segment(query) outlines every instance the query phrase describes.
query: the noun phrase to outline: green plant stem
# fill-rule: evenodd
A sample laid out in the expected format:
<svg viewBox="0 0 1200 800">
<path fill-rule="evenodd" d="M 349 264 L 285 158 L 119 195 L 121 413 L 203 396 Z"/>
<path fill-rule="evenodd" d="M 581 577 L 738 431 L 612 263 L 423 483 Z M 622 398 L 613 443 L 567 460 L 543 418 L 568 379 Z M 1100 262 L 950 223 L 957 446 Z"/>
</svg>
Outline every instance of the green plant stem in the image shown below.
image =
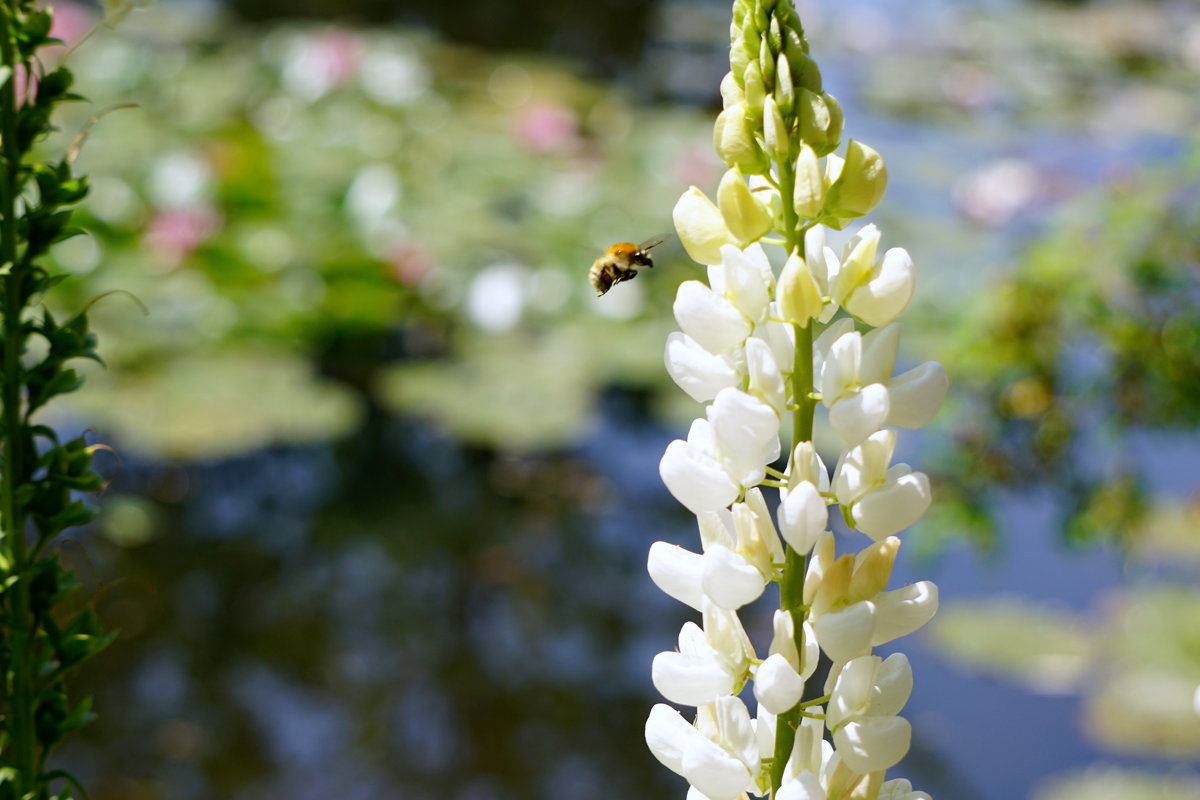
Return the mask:
<svg viewBox="0 0 1200 800">
<path fill-rule="evenodd" d="M 800 442 L 811 441 L 814 415 L 812 353 L 813 344 L 812 325 L 810 321 L 807 325 L 794 324 L 795 336 L 794 360 L 791 381 L 791 399 L 794 403 L 792 443 L 789 458 L 794 457 L 795 448 Z M 796 648 L 799 656 L 803 660 L 805 649 L 803 625 L 808 614 L 803 605 L 804 580 L 807 569 L 807 557 L 785 545 L 785 568 L 780 584 L 780 608 L 792 616 Z M 782 784 L 784 771 L 794 745 L 796 732 L 801 720 L 800 704 L 778 716 L 771 774 L 771 797 L 775 796 Z M 778 163 L 779 188 L 782 198 L 785 245 L 789 255 L 797 251 L 804 257 L 799 220 L 792 203 L 795 180 L 793 163 Z M 796 469 L 795 464 L 790 464 L 790 471 Z"/>
<path fill-rule="evenodd" d="M 17 257 L 16 209 L 21 155 L 17 143 L 16 53 L 13 41 L 13 10 L 11 0 L 6 0 L 0 4 L 0 59 L 12 72 L 0 92 L 0 147 L 3 157 L 3 174 L 0 181 L 0 262 L 9 266 L 4 288 L 3 415 L 4 425 L 4 456 L 2 477 L 3 529 L 5 549 L 11 572 L 17 579 L 8 590 L 9 630 L 12 672 L 8 689 L 9 733 L 13 751 L 11 761 L 15 769 L 15 796 L 22 797 L 36 790 L 36 749 L 33 707 L 34 684 L 31 672 L 32 622 L 27 550 L 24 535 L 24 516 L 17 490 L 23 474 L 23 419 L 21 410 L 23 378 L 21 355 L 24 270 Z"/>
</svg>

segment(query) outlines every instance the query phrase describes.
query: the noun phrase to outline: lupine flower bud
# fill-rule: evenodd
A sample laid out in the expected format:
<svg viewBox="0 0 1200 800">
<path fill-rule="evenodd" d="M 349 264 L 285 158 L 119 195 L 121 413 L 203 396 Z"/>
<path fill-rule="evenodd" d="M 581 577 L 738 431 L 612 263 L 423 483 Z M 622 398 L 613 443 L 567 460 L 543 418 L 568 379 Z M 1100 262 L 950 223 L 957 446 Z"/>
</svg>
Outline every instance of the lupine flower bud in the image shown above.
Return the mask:
<svg viewBox="0 0 1200 800">
<path fill-rule="evenodd" d="M 744 87 L 748 116 L 755 121 L 761 121 L 764 103 L 767 93 L 761 68 L 756 60 L 749 62 L 744 74 Z"/>
<path fill-rule="evenodd" d="M 777 299 L 780 313 L 785 320 L 803 325 L 821 314 L 823 307 L 819 289 L 808 267 L 805 259 L 801 257 L 798 251 L 792 251 L 782 271 L 778 282 Z"/>
<path fill-rule="evenodd" d="M 769 156 L 778 161 L 785 161 L 790 156 L 790 137 L 779 106 L 773 95 L 768 95 L 764 100 L 763 126 L 765 147 Z"/>
<path fill-rule="evenodd" d="M 774 95 L 782 113 L 786 116 L 792 116 L 795 104 L 795 86 L 791 75 L 790 63 L 784 54 L 780 53 L 777 59 L 776 68 L 776 81 L 774 91 Z"/>
<path fill-rule="evenodd" d="M 865 215 L 877 205 L 884 195 L 887 185 L 887 170 L 883 159 L 875 150 L 851 138 L 848 145 L 847 154 L 837 179 L 829 189 L 827 199 L 831 212 L 841 217 L 852 217 Z M 826 108 L 826 122 L 830 118 Z"/>
<path fill-rule="evenodd" d="M 720 246 L 734 243 L 734 238 L 729 231 L 718 208 L 697 188 L 693 186 L 680 197 L 673 210 L 673 219 L 679 239 L 690 257 L 700 264 L 715 264 L 720 262 Z"/>
<path fill-rule="evenodd" d="M 783 497 L 777 512 L 780 533 L 788 544 L 798 553 L 807 554 L 824 532 L 828 524 L 828 512 L 825 502 L 814 485 L 808 482 L 801 482 Z"/>
<path fill-rule="evenodd" d="M 833 120 L 828 105 L 822 95 L 805 88 L 801 88 L 796 92 L 795 107 L 801 141 L 811 146 L 818 155 L 824 155 L 836 148 L 841 130 L 834 130 Z"/>
<path fill-rule="evenodd" d="M 754 684 L 754 693 L 757 700 L 769 711 L 774 714 L 782 714 L 791 709 L 803 697 L 805 682 L 792 665 L 779 653 L 768 657 L 756 670 Z"/>
<path fill-rule="evenodd" d="M 825 104 L 829 114 L 830 126 L 827 135 L 834 148 L 839 143 L 843 131 L 844 123 L 844 115 L 839 102 L 834 95 L 824 92 L 821 97 Z"/>
<path fill-rule="evenodd" d="M 720 91 L 723 102 L 723 108 L 727 109 L 739 103 L 744 103 L 744 93 L 732 71 L 726 73 L 721 82 L 720 87 Z"/>
<path fill-rule="evenodd" d="M 768 39 L 764 37 L 760 41 L 758 61 L 763 78 L 765 87 L 769 93 L 774 89 L 776 82 L 775 72 L 776 68 L 775 60 L 771 53 L 769 45 Z"/>
<path fill-rule="evenodd" d="M 746 109 L 743 102 L 727 106 L 719 115 L 714 127 L 714 147 L 719 157 L 728 165 L 737 168 L 745 174 L 761 174 L 767 171 L 769 165 L 765 153 L 755 138 L 749 122 L 746 118 Z"/>
<path fill-rule="evenodd" d="M 726 228 L 742 246 L 756 241 L 770 230 L 772 222 L 770 213 L 754 196 L 744 179 L 735 168 L 726 172 L 718 188 L 718 207 Z"/>
<path fill-rule="evenodd" d="M 820 95 L 823 90 L 823 85 L 820 71 L 815 61 L 806 54 L 801 53 L 789 59 L 790 72 L 797 86 Z"/>
<path fill-rule="evenodd" d="M 801 143 L 796 163 L 793 202 L 795 211 L 800 219 L 817 219 L 821 215 L 825 201 L 825 183 L 816 152 L 806 143 Z"/>
</svg>

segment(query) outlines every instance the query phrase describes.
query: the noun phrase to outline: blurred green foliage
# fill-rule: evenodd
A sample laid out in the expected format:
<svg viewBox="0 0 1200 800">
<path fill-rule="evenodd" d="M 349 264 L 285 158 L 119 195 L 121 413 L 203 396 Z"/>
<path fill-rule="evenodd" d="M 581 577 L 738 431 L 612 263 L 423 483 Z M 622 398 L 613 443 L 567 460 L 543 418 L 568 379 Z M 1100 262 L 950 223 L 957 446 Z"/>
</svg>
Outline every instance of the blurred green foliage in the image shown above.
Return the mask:
<svg viewBox="0 0 1200 800">
<path fill-rule="evenodd" d="M 988 543 L 995 540 L 994 498 L 997 488 L 1051 489 L 1061 501 L 1061 531 L 1075 543 L 1113 538 L 1129 544 L 1159 492 L 1145 472 L 1148 465 L 1130 456 L 1136 436 L 1148 431 L 1171 431 L 1191 436 L 1200 417 L 1200 245 L 1194 233 L 1200 225 L 1200 157 L 1197 153 L 1172 172 L 1153 171 L 1126 179 L 1100 194 L 1075 204 L 1046 239 L 1036 242 L 997 284 L 969 301 L 948 343 L 951 349 L 948 370 L 955 380 L 951 407 L 942 419 L 951 431 L 940 458 L 941 521 Z"/>
</svg>

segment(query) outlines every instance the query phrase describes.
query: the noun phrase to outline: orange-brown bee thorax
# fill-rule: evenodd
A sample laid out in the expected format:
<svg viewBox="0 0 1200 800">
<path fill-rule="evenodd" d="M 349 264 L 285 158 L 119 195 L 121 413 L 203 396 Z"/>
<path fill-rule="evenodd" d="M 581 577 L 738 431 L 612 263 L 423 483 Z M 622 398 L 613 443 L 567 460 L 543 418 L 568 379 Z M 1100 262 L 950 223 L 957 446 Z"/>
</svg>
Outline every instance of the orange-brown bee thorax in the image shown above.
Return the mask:
<svg viewBox="0 0 1200 800">
<path fill-rule="evenodd" d="M 627 259 L 630 264 L 637 266 L 653 267 L 653 263 L 649 255 L 646 251 L 648 248 L 628 242 L 613 244 L 608 250 L 609 254 L 622 259 Z"/>
<path fill-rule="evenodd" d="M 626 242 L 612 245 L 608 250 L 612 255 L 630 258 L 634 256 L 640 251 L 640 247 L 632 243 Z"/>
</svg>

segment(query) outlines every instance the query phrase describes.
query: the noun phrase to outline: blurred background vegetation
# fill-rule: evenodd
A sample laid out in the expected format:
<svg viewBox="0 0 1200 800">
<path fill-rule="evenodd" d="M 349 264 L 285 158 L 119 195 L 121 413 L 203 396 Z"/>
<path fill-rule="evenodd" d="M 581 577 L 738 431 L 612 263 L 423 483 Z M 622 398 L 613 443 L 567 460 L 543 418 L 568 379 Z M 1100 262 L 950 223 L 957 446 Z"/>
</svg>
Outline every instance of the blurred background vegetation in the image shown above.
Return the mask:
<svg viewBox="0 0 1200 800">
<path fill-rule="evenodd" d="M 70 303 L 101 298 L 91 310 L 108 366 L 56 413 L 61 428 L 89 428 L 116 449 L 98 523 L 60 545 L 118 640 L 89 675 L 101 719 L 77 737 L 67 757 L 95 798 L 572 798 L 680 796 L 680 784 L 645 752 L 640 730 L 650 703 L 649 658 L 671 644 L 686 612 L 649 585 L 642 564 L 651 540 L 693 543 L 696 531 L 658 483 L 657 458 L 697 410 L 667 378 L 660 359 L 676 285 L 699 274 L 671 237 L 656 253 L 656 270 L 598 300 L 585 282 L 587 267 L 607 244 L 667 234 L 674 200 L 691 183 L 712 191 L 719 175 L 710 137 L 726 55 L 728 4 L 704 0 L 414 3 L 389 0 L 160 2 L 82 44 L 69 58 L 90 101 L 64 120 L 59 150 L 96 116 L 79 162 L 94 182 L 81 236 L 58 248 Z M 1192 2 L 806 2 L 797 4 L 829 86 L 847 108 L 847 134 L 868 141 L 887 157 L 893 185 L 877 216 L 888 246 L 907 246 L 919 265 L 918 307 L 905 318 L 906 360 L 941 359 L 952 377 L 951 399 L 932 429 L 905 440 L 909 459 L 935 477 L 935 513 L 908 535 L 902 579 L 935 578 L 945 608 L 928 635 L 904 644 L 919 677 L 910 709 L 918 746 L 898 771 L 944 799 L 1198 798 L 1200 719 L 1192 698 L 1200 679 L 1200 439 L 1200 99 L 1200 15 Z M 99 16 L 93 6 L 55 2 L 60 37 L 76 42 Z M 770 630 L 767 605 L 746 617 L 753 634 Z"/>
</svg>

